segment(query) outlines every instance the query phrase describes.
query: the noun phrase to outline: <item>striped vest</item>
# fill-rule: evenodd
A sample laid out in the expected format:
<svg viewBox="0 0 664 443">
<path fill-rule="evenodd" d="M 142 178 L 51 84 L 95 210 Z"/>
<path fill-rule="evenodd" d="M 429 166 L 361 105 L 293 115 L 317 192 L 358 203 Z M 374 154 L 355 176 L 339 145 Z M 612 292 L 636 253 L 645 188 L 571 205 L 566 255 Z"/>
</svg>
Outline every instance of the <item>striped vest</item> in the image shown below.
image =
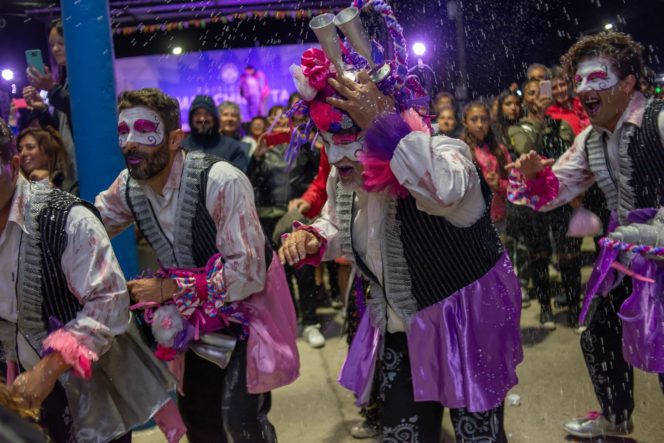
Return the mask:
<svg viewBox="0 0 664 443">
<path fill-rule="evenodd" d="M 177 218 L 172 243 L 166 236 L 162 230 L 157 217 L 143 189 L 137 181 L 129 177 L 126 189 L 126 200 L 140 231 L 155 251 L 160 262 L 164 267 L 193 268 L 204 267 L 209 259 L 218 252 L 216 245 L 216 227 L 206 207 L 206 196 L 207 184 L 210 168 L 221 159 L 196 152 L 191 152 L 186 154 L 176 212 Z"/>
<path fill-rule="evenodd" d="M 139 183 L 129 176 L 126 189 L 126 200 L 140 231 L 154 250 L 161 264 L 168 268 L 183 268 L 187 269 L 204 267 L 212 256 L 219 252 L 216 246 L 217 228 L 206 206 L 208 177 L 212 166 L 222 160 L 216 157 L 203 154 L 199 152 L 188 152 L 185 158 L 176 212 L 177 218 L 172 243 L 165 235 L 160 225 L 156 214 Z M 265 251 L 266 265 L 268 268 L 272 259 L 272 248 L 266 239 Z"/>
<path fill-rule="evenodd" d="M 416 200 L 411 195 L 402 199 L 389 200 L 385 222 L 382 257 L 383 265 L 383 282 L 378 280 L 352 246 L 353 209 L 355 193 L 343 191 L 339 185 L 337 196 L 337 213 L 340 223 L 342 253 L 353 256 L 359 269 L 371 282 L 371 297 L 367 300 L 373 324 L 384 330 L 386 319 L 386 302 L 408 323 L 413 314 L 441 301 L 480 278 L 493 268 L 504 251 L 496 230 L 491 221 L 488 208 L 491 197 L 490 190 L 480 171 L 479 173 L 486 210 L 479 220 L 469 227 L 460 228 L 453 225 L 444 217 L 430 215 L 416 208 Z"/>
<path fill-rule="evenodd" d="M 37 350 L 41 350 L 41 343 L 48 333 L 49 318 L 53 317 L 64 325 L 76 317 L 81 308 L 80 303 L 70 291 L 61 266 L 61 259 L 67 244 L 66 222 L 71 208 L 77 205 L 83 205 L 99 217 L 97 210 L 90 204 L 68 193 L 39 184 L 31 184 L 32 192 L 28 219 L 31 223 L 31 235 L 24 236 L 19 254 L 19 263 L 17 287 L 18 299 L 18 325 L 32 346 Z"/>
<path fill-rule="evenodd" d="M 625 125 L 619 144 L 619 166 L 617 171 L 612 170 L 609 164 L 606 144 L 601 133 L 592 129 L 586 140 L 585 148 L 590 168 L 603 194 L 609 209 L 616 210 L 621 224 L 626 224 L 628 211 L 644 208 L 656 208 L 664 206 L 664 149 L 658 127 L 658 117 L 664 106 L 664 101 L 653 100 L 645 110 L 641 126 Z"/>
</svg>

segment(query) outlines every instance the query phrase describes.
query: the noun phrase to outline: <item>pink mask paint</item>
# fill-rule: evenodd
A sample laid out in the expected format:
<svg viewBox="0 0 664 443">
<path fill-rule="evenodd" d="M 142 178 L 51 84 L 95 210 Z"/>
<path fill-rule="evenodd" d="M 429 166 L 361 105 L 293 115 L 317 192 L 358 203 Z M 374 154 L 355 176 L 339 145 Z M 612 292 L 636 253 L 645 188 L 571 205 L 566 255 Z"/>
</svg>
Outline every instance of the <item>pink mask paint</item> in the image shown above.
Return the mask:
<svg viewBox="0 0 664 443">
<path fill-rule="evenodd" d="M 123 149 L 130 141 L 145 146 L 160 146 L 164 140 L 164 126 L 160 116 L 155 111 L 143 106 L 139 106 L 133 108 L 125 109 L 120 112 L 118 128 L 119 138 L 119 145 Z"/>
<path fill-rule="evenodd" d="M 580 62 L 577 69 L 574 79 L 576 87 L 576 92 L 601 91 L 614 87 L 619 81 L 618 76 L 608 60 L 602 57 L 597 57 Z"/>
</svg>

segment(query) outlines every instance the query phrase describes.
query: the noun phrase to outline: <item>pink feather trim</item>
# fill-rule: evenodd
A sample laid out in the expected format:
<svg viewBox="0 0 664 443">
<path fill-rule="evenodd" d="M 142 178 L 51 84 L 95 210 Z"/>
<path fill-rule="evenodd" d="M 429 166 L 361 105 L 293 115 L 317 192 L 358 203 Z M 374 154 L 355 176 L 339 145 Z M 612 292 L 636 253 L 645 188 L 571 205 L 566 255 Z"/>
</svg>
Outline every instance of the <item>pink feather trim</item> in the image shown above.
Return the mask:
<svg viewBox="0 0 664 443">
<path fill-rule="evenodd" d="M 390 167 L 390 160 L 383 160 L 373 156 L 361 152 L 360 160 L 364 167 L 363 175 L 363 185 L 366 190 L 370 192 L 379 192 L 385 189 L 389 189 L 390 194 L 396 198 L 402 198 L 407 197 L 408 193 L 407 189 L 400 184 Z"/>
<path fill-rule="evenodd" d="M 430 134 L 430 129 L 421 117 L 412 107 L 407 110 L 402 112 L 401 116 L 404 122 L 409 126 L 412 131 L 416 131 L 425 133 Z"/>
<path fill-rule="evenodd" d="M 507 196 L 509 201 L 515 204 L 525 205 L 537 210 L 549 203 L 557 197 L 559 192 L 559 182 L 557 178 L 550 167 L 547 167 L 538 173 L 536 178 L 528 180 L 515 168 L 510 172 L 508 190 Z"/>
<path fill-rule="evenodd" d="M 98 360 L 98 355 L 87 347 L 79 342 L 78 338 L 72 333 L 63 329 L 58 329 L 50 334 L 43 342 L 43 348 L 47 351 L 58 352 L 67 364 L 71 366 L 76 375 L 85 379 L 90 379 L 92 372 L 92 362 Z"/>
</svg>

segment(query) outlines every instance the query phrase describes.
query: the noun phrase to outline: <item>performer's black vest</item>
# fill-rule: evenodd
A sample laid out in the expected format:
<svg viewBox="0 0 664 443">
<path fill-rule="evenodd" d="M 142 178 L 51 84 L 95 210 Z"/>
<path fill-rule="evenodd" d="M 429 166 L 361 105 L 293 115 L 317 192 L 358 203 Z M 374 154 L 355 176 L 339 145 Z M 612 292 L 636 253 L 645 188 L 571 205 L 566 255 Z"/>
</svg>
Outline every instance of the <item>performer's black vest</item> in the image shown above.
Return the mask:
<svg viewBox="0 0 664 443">
<path fill-rule="evenodd" d="M 217 228 L 206 206 L 208 180 L 210 171 L 214 164 L 224 160 L 197 152 L 188 152 L 185 161 L 185 166 L 180 187 L 180 195 L 173 243 L 168 240 L 161 229 L 156 215 L 140 186 L 134 179 L 128 178 L 126 190 L 126 200 L 139 229 L 164 265 L 168 267 L 204 267 L 212 256 L 219 252 L 216 246 L 216 238 Z M 266 239 L 265 249 L 266 269 L 270 265 L 273 253 L 269 243 Z"/>
<path fill-rule="evenodd" d="M 479 220 L 469 227 L 456 227 L 443 216 L 434 216 L 417 209 L 415 197 L 410 196 L 396 200 L 396 217 L 398 229 L 398 239 L 405 261 L 406 269 L 401 265 L 392 266 L 388 263 L 384 268 L 385 279 L 389 279 L 388 272 L 402 274 L 404 278 L 409 280 L 410 296 L 415 300 L 418 311 L 439 302 L 482 277 L 494 267 L 503 253 L 503 247 L 496 230 L 490 219 L 489 206 L 491 199 L 491 190 L 478 169 L 483 197 L 486 203 L 486 208 Z M 358 266 L 367 277 L 382 286 L 357 253 L 352 251 Z M 399 303 L 388 290 L 385 295 L 392 305 L 400 304 L 405 307 L 407 303 Z M 390 234 L 386 232 L 388 257 L 398 250 L 390 248 Z M 400 312 L 408 317 L 414 312 Z M 397 287 L 401 284 L 397 282 L 391 286 Z M 403 311 L 411 311 L 406 307 Z"/>
<path fill-rule="evenodd" d="M 94 206 L 68 193 L 55 189 L 51 193 L 46 207 L 40 211 L 38 221 L 41 240 L 42 260 L 42 293 L 43 297 L 42 312 L 44 320 L 48 320 L 52 315 L 64 324 L 74 319 L 81 308 L 80 304 L 68 287 L 67 281 L 61 267 L 61 259 L 67 244 L 66 222 L 70 211 L 75 205 L 83 205 L 100 219 L 99 214 Z"/>
<path fill-rule="evenodd" d="M 30 234 L 23 234 L 19 253 L 18 276 L 16 283 L 16 291 L 18 295 L 18 325 L 24 335 L 36 350 L 40 350 L 42 341 L 48 334 L 49 321 L 52 317 L 64 325 L 75 317 L 82 307 L 75 296 L 70 292 L 61 264 L 62 257 L 68 241 L 66 229 L 67 219 L 72 208 L 77 205 L 83 205 L 98 217 L 98 212 L 93 206 L 67 193 L 38 184 L 33 184 L 26 222 L 30 223 Z"/>
<path fill-rule="evenodd" d="M 619 167 L 616 172 L 609 167 L 606 144 L 600 132 L 592 130 L 587 138 L 585 147 L 590 167 L 605 198 L 609 210 L 617 210 L 623 221 L 626 213 L 634 209 L 664 207 L 664 149 L 658 127 L 658 117 L 664 106 L 664 101 L 654 100 L 645 110 L 641 126 L 624 125 L 622 138 L 629 137 L 629 142 L 625 143 L 621 140 L 619 151 Z"/>
</svg>

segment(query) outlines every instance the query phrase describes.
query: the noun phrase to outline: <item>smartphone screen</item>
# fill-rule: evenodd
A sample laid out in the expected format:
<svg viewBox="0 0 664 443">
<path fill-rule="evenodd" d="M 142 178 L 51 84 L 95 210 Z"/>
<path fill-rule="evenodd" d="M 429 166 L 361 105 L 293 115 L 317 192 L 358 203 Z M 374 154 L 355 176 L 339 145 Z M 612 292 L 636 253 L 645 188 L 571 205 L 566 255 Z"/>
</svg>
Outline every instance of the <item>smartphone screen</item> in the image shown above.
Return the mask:
<svg viewBox="0 0 664 443">
<path fill-rule="evenodd" d="M 288 132 L 274 132 L 272 133 L 268 133 L 265 138 L 267 146 L 270 147 L 281 144 L 290 142 L 291 134 Z"/>
<path fill-rule="evenodd" d="M 26 57 L 27 66 L 36 68 L 40 73 L 45 74 L 45 69 L 41 51 L 40 49 L 33 49 L 25 51 Z"/>
<path fill-rule="evenodd" d="M 17 109 L 27 108 L 27 104 L 25 99 L 14 98 L 12 101 L 13 104 L 16 110 Z"/>
<path fill-rule="evenodd" d="M 543 97 L 550 98 L 552 97 L 552 90 L 551 81 L 549 80 L 544 80 L 540 81 L 540 97 L 545 98 Z"/>
</svg>

